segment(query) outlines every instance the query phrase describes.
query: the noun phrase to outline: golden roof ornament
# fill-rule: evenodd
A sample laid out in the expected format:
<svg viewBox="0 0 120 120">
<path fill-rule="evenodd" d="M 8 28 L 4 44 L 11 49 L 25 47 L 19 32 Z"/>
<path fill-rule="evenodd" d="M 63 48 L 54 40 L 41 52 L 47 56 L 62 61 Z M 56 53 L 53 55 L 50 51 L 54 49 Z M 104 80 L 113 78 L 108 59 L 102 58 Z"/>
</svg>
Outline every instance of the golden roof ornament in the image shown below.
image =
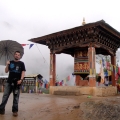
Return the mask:
<svg viewBox="0 0 120 120">
<path fill-rule="evenodd" d="M 82 25 L 85 25 L 86 24 L 85 19 L 84 17 L 83 20 Z"/>
</svg>

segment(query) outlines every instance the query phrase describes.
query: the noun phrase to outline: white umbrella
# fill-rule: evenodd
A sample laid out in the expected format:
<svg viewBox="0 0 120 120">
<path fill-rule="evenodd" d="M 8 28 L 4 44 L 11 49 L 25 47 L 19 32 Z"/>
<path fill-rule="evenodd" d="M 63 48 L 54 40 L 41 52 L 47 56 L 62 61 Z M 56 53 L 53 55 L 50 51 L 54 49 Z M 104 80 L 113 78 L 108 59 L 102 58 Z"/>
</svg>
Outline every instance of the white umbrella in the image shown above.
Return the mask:
<svg viewBox="0 0 120 120">
<path fill-rule="evenodd" d="M 22 45 L 15 41 L 11 40 L 3 40 L 1 41 L 0 42 L 0 65 L 6 65 L 6 62 L 9 60 L 14 60 L 14 55 L 15 51 L 20 51 L 21 55 L 21 58 L 23 56 L 24 52 L 24 47 L 23 49 Z"/>
</svg>

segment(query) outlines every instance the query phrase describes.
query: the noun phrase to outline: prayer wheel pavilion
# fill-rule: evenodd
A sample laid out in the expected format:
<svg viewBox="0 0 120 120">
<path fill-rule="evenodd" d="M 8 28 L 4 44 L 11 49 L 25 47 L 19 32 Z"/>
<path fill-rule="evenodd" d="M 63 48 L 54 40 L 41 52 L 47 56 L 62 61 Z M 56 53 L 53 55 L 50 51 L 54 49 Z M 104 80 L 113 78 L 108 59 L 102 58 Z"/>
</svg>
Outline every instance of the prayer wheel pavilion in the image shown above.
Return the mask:
<svg viewBox="0 0 120 120">
<path fill-rule="evenodd" d="M 48 46 L 48 47 L 50 50 L 50 86 L 55 86 L 56 76 L 56 54 L 60 54 L 63 53 L 71 55 L 73 58 L 74 56 L 74 73 L 76 76 L 76 85 L 79 85 L 79 80 L 88 76 L 89 74 L 89 82 L 91 81 L 96 81 L 96 69 L 95 62 L 96 64 L 95 55 L 99 54 L 106 55 L 110 55 L 111 57 L 111 63 L 112 65 L 116 65 L 116 52 L 117 50 L 120 46 L 120 33 L 108 24 L 103 20 L 102 20 L 95 22 L 86 24 L 84 18 L 83 21 L 82 25 L 77 27 L 65 30 L 51 34 L 43 36 L 37 38 L 33 38 L 29 40 L 29 41 L 40 44 Z M 115 74 L 111 72 L 112 86 L 115 86 L 116 84 L 115 78 Z M 94 82 L 91 82 L 91 83 L 92 84 Z"/>
</svg>

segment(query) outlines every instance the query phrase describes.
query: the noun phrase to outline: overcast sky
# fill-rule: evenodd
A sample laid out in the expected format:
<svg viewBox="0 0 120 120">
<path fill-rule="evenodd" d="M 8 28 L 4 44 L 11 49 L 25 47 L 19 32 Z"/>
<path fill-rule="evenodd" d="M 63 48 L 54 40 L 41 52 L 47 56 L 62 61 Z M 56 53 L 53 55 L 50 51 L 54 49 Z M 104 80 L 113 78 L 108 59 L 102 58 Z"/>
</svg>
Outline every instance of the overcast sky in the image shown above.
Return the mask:
<svg viewBox="0 0 120 120">
<path fill-rule="evenodd" d="M 8 39 L 17 41 L 22 44 L 30 44 L 29 39 L 42 36 L 45 35 L 63 30 L 75 27 L 81 25 L 83 18 L 84 17 L 85 17 L 86 23 L 95 22 L 103 19 L 104 20 L 113 27 L 117 30 L 120 31 L 120 18 L 119 13 L 120 9 L 119 4 L 120 6 L 119 0 L 109 0 L 111 1 L 103 0 L 0 0 L 0 40 L 6 40 Z M 42 74 L 47 80 L 49 77 L 49 50 L 46 46 L 40 45 L 35 45 L 30 49 L 29 50 L 29 45 L 24 47 L 25 53 L 22 59 L 22 61 L 24 61 L 26 66 L 27 72 L 26 74 L 34 74 L 38 73 Z M 62 55 L 57 55 L 57 73 L 60 79 L 64 78 L 65 77 L 73 72 L 74 59 L 69 55 L 61 54 Z M 4 73 L 4 67 L 0 65 L 0 73 Z M 99 71 L 99 68 L 97 68 L 97 71 Z M 65 59 L 64 61 L 62 60 Z"/>
</svg>

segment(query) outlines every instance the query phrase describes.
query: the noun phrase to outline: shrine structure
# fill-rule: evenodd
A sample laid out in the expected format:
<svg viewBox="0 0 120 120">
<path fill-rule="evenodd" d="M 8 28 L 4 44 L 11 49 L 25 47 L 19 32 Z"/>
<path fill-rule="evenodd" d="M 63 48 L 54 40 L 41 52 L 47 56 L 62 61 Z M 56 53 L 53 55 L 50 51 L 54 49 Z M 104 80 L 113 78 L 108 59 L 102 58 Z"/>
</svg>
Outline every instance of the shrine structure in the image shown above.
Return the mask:
<svg viewBox="0 0 120 120">
<path fill-rule="evenodd" d="M 96 78 L 95 55 L 99 54 L 106 55 L 110 55 L 111 57 L 111 63 L 112 65 L 116 65 L 116 52 L 117 50 L 120 46 L 120 33 L 108 24 L 103 20 L 102 20 L 92 23 L 85 24 L 85 20 L 83 20 L 82 26 L 79 26 L 71 29 L 65 30 L 51 34 L 36 38 L 30 39 L 29 41 L 40 44 L 48 46 L 48 47 L 50 50 L 50 86 L 55 86 L 56 74 L 56 54 L 64 53 L 67 54 L 72 55 L 70 56 L 74 57 L 74 73 L 76 76 L 76 84 L 78 87 L 81 76 L 84 80 L 89 74 L 89 82 L 92 81 L 91 84 L 93 84 L 93 81 L 97 81 L 95 80 Z M 114 86 L 116 85 L 115 76 L 112 72 L 111 79 L 112 77 L 112 86 Z"/>
</svg>

